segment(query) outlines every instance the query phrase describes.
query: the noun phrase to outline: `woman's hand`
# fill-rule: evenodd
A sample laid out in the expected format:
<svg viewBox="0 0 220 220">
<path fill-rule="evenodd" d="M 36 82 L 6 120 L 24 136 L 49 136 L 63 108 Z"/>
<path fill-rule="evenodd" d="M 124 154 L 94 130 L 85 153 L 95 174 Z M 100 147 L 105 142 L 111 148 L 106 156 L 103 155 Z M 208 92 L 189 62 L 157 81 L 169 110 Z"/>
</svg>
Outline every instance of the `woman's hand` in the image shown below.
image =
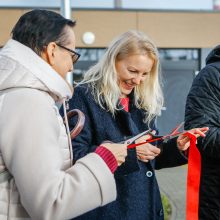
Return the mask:
<svg viewBox="0 0 220 220">
<path fill-rule="evenodd" d="M 109 150 L 115 157 L 117 161 L 118 165 L 119 166 L 126 161 L 125 160 L 125 159 L 127 155 L 127 144 L 118 144 L 110 142 L 104 142 L 104 143 L 100 145 L 102 146 Z"/>
<path fill-rule="evenodd" d="M 177 145 L 179 149 L 179 150 L 184 151 L 188 149 L 190 145 L 190 138 L 183 134 L 186 134 L 184 133 L 178 137 L 177 141 Z M 207 127 L 203 127 L 201 128 L 196 128 L 186 131 L 187 132 L 188 132 L 196 136 L 197 137 L 205 137 L 205 133 L 210 129 Z"/>
<path fill-rule="evenodd" d="M 149 143 L 147 143 L 136 147 L 137 157 L 140 161 L 144 162 L 148 162 L 149 160 L 153 160 L 154 158 L 160 154 L 161 150 L 155 146 Z M 145 141 L 149 139 L 150 137 L 149 135 L 145 135 L 135 141 L 135 143 L 140 143 Z"/>
</svg>

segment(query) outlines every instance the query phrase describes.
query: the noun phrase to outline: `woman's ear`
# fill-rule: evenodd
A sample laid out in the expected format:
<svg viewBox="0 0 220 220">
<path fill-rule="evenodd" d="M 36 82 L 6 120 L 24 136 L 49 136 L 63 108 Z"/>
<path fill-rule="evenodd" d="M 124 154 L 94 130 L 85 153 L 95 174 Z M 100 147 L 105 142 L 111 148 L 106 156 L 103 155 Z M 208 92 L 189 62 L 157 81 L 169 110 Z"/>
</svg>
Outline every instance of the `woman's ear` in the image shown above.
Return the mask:
<svg viewBox="0 0 220 220">
<path fill-rule="evenodd" d="M 55 42 L 50 42 L 43 52 L 42 51 L 41 56 L 49 65 L 53 66 L 55 63 L 55 58 L 57 51 L 57 46 Z"/>
</svg>

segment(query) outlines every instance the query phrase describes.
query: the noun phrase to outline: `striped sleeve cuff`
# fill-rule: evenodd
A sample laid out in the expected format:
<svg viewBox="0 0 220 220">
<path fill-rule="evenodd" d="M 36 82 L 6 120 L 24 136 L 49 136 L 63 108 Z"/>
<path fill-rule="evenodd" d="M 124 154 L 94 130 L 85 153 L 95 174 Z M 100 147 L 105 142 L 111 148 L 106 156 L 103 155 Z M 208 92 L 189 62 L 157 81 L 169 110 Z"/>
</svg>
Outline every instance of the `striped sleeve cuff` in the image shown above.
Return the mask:
<svg viewBox="0 0 220 220">
<path fill-rule="evenodd" d="M 111 171 L 113 173 L 114 173 L 118 166 L 117 163 L 117 161 L 115 157 L 110 150 L 109 150 L 103 146 L 100 146 L 96 148 L 95 153 L 99 155 L 105 162 Z"/>
</svg>

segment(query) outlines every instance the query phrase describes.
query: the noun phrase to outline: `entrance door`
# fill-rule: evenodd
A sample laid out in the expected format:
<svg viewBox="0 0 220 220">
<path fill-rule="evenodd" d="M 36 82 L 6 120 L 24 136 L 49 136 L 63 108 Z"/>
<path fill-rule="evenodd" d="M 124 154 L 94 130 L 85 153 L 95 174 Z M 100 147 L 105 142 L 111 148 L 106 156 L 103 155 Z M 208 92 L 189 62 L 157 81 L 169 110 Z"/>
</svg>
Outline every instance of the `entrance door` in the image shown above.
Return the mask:
<svg viewBox="0 0 220 220">
<path fill-rule="evenodd" d="M 162 62 L 162 72 L 163 84 L 163 89 L 165 100 L 164 107 L 161 116 L 158 117 L 157 122 L 160 134 L 165 134 L 169 133 L 172 129 L 180 123 L 184 121 L 184 117 L 185 107 L 186 98 L 191 87 L 192 82 L 195 76 L 195 72 L 199 70 L 198 61 L 189 60 L 169 61 L 166 60 Z"/>
</svg>

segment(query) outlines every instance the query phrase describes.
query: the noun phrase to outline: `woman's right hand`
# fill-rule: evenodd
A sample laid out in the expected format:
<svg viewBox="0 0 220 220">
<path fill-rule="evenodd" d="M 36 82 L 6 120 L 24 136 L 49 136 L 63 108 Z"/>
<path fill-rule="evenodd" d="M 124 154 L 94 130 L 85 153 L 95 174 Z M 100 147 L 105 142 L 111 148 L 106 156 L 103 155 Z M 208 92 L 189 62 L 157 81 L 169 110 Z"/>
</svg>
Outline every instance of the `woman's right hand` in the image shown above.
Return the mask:
<svg viewBox="0 0 220 220">
<path fill-rule="evenodd" d="M 161 150 L 157 147 L 149 143 L 147 143 L 136 147 L 137 157 L 140 161 L 145 162 L 149 162 L 147 161 L 152 160 L 160 154 Z"/>
<path fill-rule="evenodd" d="M 109 150 L 113 154 L 117 161 L 118 165 L 119 166 L 126 161 L 125 160 L 125 159 L 127 155 L 127 144 L 119 144 L 107 142 L 104 142 L 104 143 L 100 145 L 102 146 Z"/>
<path fill-rule="evenodd" d="M 137 157 L 140 161 L 144 162 L 148 162 L 149 160 L 153 160 L 154 158 L 160 154 L 161 150 L 157 147 L 149 143 L 147 143 L 136 147 Z M 135 143 L 141 143 L 146 141 L 152 137 L 148 135 L 144 135 L 135 141 Z M 157 132 L 155 131 L 151 132 L 155 134 Z"/>
</svg>

